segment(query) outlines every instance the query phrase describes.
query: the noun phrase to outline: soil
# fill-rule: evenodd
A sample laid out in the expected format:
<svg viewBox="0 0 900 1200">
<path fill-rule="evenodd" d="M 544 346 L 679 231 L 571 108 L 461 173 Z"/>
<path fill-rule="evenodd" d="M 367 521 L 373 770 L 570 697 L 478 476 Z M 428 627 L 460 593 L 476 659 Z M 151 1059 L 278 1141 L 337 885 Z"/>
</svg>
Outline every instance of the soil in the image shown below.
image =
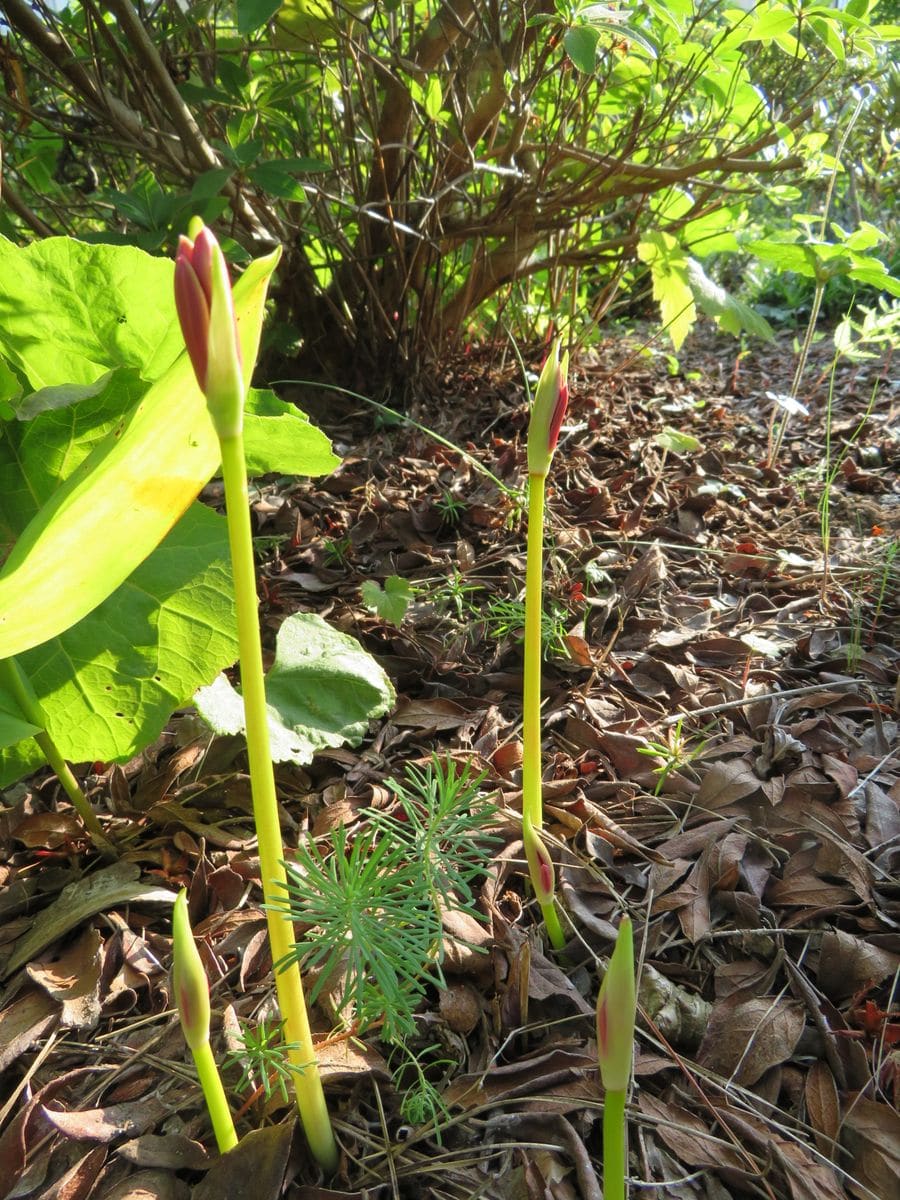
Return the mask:
<svg viewBox="0 0 900 1200">
<path fill-rule="evenodd" d="M 358 746 L 322 751 L 310 766 L 278 768 L 284 837 L 292 847 L 311 835 L 324 851 L 337 829 L 359 839 L 376 813 L 405 820 L 393 782 L 429 768 L 482 779 L 472 804 L 489 803 L 490 861 L 472 884 L 472 906 L 444 896 L 442 964 L 414 982 L 414 1070 L 384 1038 L 387 1014 L 355 1013 L 326 979 L 314 1011 L 325 1088 L 342 1154 L 338 1176 L 323 1181 L 278 1086 L 243 1088 L 235 1058 L 224 1072 L 242 1143 L 220 1158 L 172 1003 L 169 902 L 182 885 L 213 988 L 213 1040 L 220 1059 L 237 1046 L 240 1021 L 274 1023 L 271 977 L 243 754 L 236 739 L 210 737 L 190 709 L 177 714 L 161 740 L 129 764 L 83 764 L 77 771 L 121 857 L 105 865 L 86 841 L 54 777 L 46 772 L 8 792 L 0 818 L 0 964 L 0 1197 L 381 1199 L 600 1200 L 602 1102 L 593 1015 L 620 914 L 631 914 L 642 963 L 634 1087 L 629 1104 L 631 1195 L 892 1200 L 900 1167 L 900 887 L 898 391 L 889 356 L 841 362 L 832 374 L 829 338 L 816 345 L 799 396 L 807 412 L 792 416 L 775 459 L 769 416 L 792 383 L 793 336 L 749 351 L 703 327 L 676 359 L 623 333 L 580 353 L 570 373 L 570 402 L 548 490 L 545 602 L 549 617 L 543 679 L 545 821 L 568 942 L 561 954 L 549 949 L 527 878 L 521 839 L 521 627 L 525 518 L 521 503 L 527 406 L 518 359 L 500 348 L 473 347 L 400 417 L 331 390 L 286 390 L 332 438 L 343 465 L 322 481 L 270 477 L 254 484 L 264 638 L 269 652 L 286 615 L 313 611 L 360 640 L 391 676 L 398 702 Z M 377 588 L 396 576 L 411 584 L 408 606 L 379 616 Z"/>
</svg>

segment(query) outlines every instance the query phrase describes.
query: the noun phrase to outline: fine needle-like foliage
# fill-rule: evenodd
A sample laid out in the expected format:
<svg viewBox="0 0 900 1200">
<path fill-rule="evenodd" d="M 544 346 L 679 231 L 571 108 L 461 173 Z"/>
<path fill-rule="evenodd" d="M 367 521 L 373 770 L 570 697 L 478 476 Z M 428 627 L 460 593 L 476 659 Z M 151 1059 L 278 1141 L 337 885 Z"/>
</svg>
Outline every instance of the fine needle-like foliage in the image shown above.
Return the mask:
<svg viewBox="0 0 900 1200">
<path fill-rule="evenodd" d="M 551 858 L 541 838 L 543 820 L 541 774 L 541 682 L 544 506 L 546 479 L 568 402 L 567 375 L 568 353 L 562 354 L 558 340 L 550 350 L 537 385 L 528 432 L 528 520 L 525 613 L 523 713 L 523 839 L 531 879 L 552 945 L 557 949 L 564 947 L 565 939 L 555 903 L 555 874 Z"/>
<path fill-rule="evenodd" d="M 290 1061 L 295 1070 L 295 1086 L 300 1116 L 313 1154 L 326 1171 L 337 1168 L 337 1150 L 319 1076 L 299 969 L 292 952 L 294 943 L 293 927 L 287 915 L 272 904 L 286 880 L 267 715 L 242 422 L 246 386 L 225 259 L 212 233 L 201 225 L 193 239 L 181 238 L 175 274 L 176 305 L 197 380 L 204 392 L 220 444 L 237 611 L 240 660 L 254 816 L 273 961 L 281 966 L 276 973 L 276 987 Z"/>
<path fill-rule="evenodd" d="M 442 914 L 451 909 L 479 917 L 472 885 L 489 870 L 493 838 L 484 832 L 494 816 L 494 806 L 478 793 L 483 776 L 434 760 L 423 769 L 408 766 L 405 782 L 388 781 L 399 802 L 396 814 L 368 812 L 365 829 L 354 836 L 341 826 L 321 845 L 312 839 L 300 844 L 288 871 L 287 894 L 281 908 L 294 920 L 308 927 L 291 954 L 319 972 L 310 994 L 314 1000 L 328 992 L 342 1018 L 359 1030 L 378 1025 L 386 1041 L 396 1043 L 416 1032 L 415 1013 L 432 982 L 442 983 L 441 964 L 443 949 Z"/>
</svg>

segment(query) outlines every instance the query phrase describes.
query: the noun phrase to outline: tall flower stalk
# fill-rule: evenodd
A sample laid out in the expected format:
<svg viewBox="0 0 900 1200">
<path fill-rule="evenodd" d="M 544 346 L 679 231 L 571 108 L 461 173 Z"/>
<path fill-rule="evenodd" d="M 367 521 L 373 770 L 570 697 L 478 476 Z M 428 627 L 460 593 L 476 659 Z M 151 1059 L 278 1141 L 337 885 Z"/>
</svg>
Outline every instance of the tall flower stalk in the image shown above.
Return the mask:
<svg viewBox="0 0 900 1200">
<path fill-rule="evenodd" d="M 600 1073 L 605 1092 L 603 1115 L 603 1200 L 625 1200 L 626 1190 L 627 1129 L 625 1108 L 632 1075 L 633 1045 L 636 1010 L 636 993 L 632 923 L 629 917 L 623 917 L 620 923 L 615 947 L 600 989 L 597 1011 L 597 1039 Z"/>
<path fill-rule="evenodd" d="M 543 577 L 543 544 L 546 480 L 568 402 L 567 374 L 568 352 L 562 354 L 558 339 L 552 347 L 539 378 L 530 419 L 527 444 L 528 472 L 528 518 L 524 640 L 523 729 L 523 839 L 530 876 L 551 943 L 557 949 L 564 947 L 565 939 L 555 901 L 555 873 L 552 861 L 541 837 L 543 818 L 541 770 L 541 680 Z"/>
<path fill-rule="evenodd" d="M 282 910 L 287 882 L 269 737 L 243 437 L 243 419 L 246 385 L 238 337 L 227 265 L 214 235 L 199 222 L 192 222 L 189 238 L 180 238 L 175 271 L 176 305 L 188 351 L 220 442 L 227 518 L 236 600 L 240 666 L 254 817 L 272 957 L 276 968 L 275 983 L 294 1080 L 299 1113 L 312 1153 L 323 1168 L 332 1172 L 337 1166 L 338 1154 L 319 1075 L 299 969 L 294 954 L 294 931 L 289 915 Z"/>
</svg>

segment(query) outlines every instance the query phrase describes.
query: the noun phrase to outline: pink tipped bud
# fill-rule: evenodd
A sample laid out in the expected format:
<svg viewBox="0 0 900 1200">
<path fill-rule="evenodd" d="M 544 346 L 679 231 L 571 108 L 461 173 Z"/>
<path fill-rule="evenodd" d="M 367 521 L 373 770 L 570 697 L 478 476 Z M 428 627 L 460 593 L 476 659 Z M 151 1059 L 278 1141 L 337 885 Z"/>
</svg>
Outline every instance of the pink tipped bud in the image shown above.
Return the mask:
<svg viewBox="0 0 900 1200">
<path fill-rule="evenodd" d="M 561 341 L 556 339 L 544 364 L 536 389 L 529 426 L 527 448 L 529 474 L 546 476 L 557 444 L 568 401 L 567 371 L 568 365 L 568 351 L 560 355 Z"/>
<path fill-rule="evenodd" d="M 199 386 L 204 393 L 219 436 L 233 436 L 240 432 L 243 412 L 244 390 L 241 354 L 227 265 L 218 243 L 210 230 L 201 224 L 194 239 L 180 237 L 176 259 L 174 287 L 176 306 L 186 346 Z"/>
<path fill-rule="evenodd" d="M 535 830 L 531 821 L 526 817 L 523 822 L 523 840 L 531 879 L 539 904 L 544 905 L 552 904 L 555 896 L 555 872 L 553 862 L 543 842 Z"/>
<path fill-rule="evenodd" d="M 189 921 L 186 892 L 183 888 L 176 898 L 173 911 L 173 984 L 176 1002 L 186 1042 L 192 1051 L 208 1042 L 210 1025 L 210 1005 L 208 979 L 195 943 Z"/>
<path fill-rule="evenodd" d="M 597 1012 L 597 1036 L 599 1065 L 604 1088 L 608 1091 L 627 1092 L 630 1083 L 632 1068 L 636 1004 L 633 934 L 630 917 L 623 917 L 620 923 L 616 944 L 600 989 Z"/>
</svg>

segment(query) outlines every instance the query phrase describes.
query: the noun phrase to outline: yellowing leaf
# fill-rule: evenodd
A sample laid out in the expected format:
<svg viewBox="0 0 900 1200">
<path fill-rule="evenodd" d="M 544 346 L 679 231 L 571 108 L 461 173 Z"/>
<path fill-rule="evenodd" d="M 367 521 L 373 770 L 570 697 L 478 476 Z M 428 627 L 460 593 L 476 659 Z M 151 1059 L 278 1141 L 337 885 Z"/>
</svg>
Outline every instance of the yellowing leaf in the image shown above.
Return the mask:
<svg viewBox="0 0 900 1200">
<path fill-rule="evenodd" d="M 218 467 L 219 445 L 186 352 L 156 381 L 136 408 L 124 416 L 33 518 L 20 537 L 0 573 L 0 657 L 11 657 L 58 635 L 94 609 L 121 584 L 167 534 Z M 268 281 L 279 255 L 275 253 L 253 263 L 235 286 L 235 302 L 247 379 L 256 360 Z"/>
</svg>

